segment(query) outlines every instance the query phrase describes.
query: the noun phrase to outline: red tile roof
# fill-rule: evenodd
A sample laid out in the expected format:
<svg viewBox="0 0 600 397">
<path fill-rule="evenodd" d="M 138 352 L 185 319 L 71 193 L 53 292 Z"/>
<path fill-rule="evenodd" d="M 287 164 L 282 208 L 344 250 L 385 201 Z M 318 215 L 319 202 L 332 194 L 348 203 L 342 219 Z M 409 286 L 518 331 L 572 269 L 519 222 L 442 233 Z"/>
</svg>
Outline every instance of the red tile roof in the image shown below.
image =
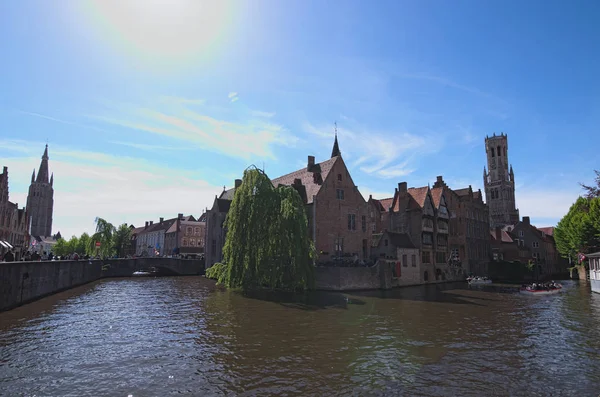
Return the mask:
<svg viewBox="0 0 600 397">
<path fill-rule="evenodd" d="M 307 171 L 306 167 L 288 174 L 272 180 L 273 186 L 284 185 L 290 186 L 293 185 L 296 179 L 299 179 L 306 190 L 307 202 L 309 205 L 313 200 L 313 196 L 316 196 L 319 192 L 322 185 L 336 162 L 340 157 L 337 156 L 320 163 L 317 163 L 311 171 Z M 320 174 L 320 178 L 315 178 L 315 174 Z"/>
<path fill-rule="evenodd" d="M 469 194 L 470 189 L 468 186 L 467 188 L 457 189 L 454 190 L 455 193 L 460 196 L 464 196 Z"/>
<path fill-rule="evenodd" d="M 424 207 L 425 202 L 427 195 L 428 190 L 429 192 L 429 187 L 425 186 L 425 187 L 414 188 L 410 188 L 409 187 L 408 192 L 421 208 Z"/>
<path fill-rule="evenodd" d="M 554 227 L 542 227 L 537 229 L 539 230 L 545 234 L 553 237 Z"/>
<path fill-rule="evenodd" d="M 515 242 L 513 240 L 508 233 L 504 230 L 502 230 L 501 233 L 501 242 L 506 243 L 511 243 Z M 490 232 L 492 239 L 496 240 L 496 234 L 494 230 L 491 230 Z"/>
<path fill-rule="evenodd" d="M 386 199 L 377 200 L 380 204 L 383 210 L 387 212 L 392 205 L 393 203 L 394 198 L 393 197 L 391 198 L 384 198 Z"/>
<path fill-rule="evenodd" d="M 434 208 L 438 209 L 441 201 L 441 199 L 443 192 L 443 188 L 441 187 L 437 187 L 432 189 L 431 188 L 431 193 L 433 200 Z"/>
</svg>

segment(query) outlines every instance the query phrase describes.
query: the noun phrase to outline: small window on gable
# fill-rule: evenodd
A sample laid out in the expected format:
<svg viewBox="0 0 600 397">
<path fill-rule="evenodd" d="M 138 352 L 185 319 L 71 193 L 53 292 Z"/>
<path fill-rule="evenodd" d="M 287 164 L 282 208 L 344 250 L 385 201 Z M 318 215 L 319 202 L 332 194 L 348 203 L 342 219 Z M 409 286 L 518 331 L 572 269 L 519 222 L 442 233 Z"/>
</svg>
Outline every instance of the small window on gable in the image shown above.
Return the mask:
<svg viewBox="0 0 600 397">
<path fill-rule="evenodd" d="M 340 181 L 342 181 L 342 174 L 338 174 L 337 176 L 337 180 Z"/>
</svg>

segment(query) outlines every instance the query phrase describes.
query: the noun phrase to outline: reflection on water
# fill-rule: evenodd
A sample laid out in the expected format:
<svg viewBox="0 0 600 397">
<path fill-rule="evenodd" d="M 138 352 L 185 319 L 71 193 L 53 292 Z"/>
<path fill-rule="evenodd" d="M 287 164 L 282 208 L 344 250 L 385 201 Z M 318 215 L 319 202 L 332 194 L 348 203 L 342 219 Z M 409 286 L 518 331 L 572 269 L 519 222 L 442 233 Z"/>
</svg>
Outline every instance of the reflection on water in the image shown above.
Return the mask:
<svg viewBox="0 0 600 397">
<path fill-rule="evenodd" d="M 515 289 L 487 287 L 473 289 L 462 283 L 348 294 L 314 293 L 301 296 L 268 292 L 245 294 L 217 289 L 212 282 L 199 277 L 107 280 L 68 291 L 0 315 L 0 395 L 34 395 L 154 396 L 187 393 L 195 395 L 393 395 L 421 396 L 494 395 L 596 395 L 600 390 L 600 295 L 591 295 L 589 287 L 566 281 L 566 291 L 556 296 L 532 297 L 515 294 Z"/>
</svg>

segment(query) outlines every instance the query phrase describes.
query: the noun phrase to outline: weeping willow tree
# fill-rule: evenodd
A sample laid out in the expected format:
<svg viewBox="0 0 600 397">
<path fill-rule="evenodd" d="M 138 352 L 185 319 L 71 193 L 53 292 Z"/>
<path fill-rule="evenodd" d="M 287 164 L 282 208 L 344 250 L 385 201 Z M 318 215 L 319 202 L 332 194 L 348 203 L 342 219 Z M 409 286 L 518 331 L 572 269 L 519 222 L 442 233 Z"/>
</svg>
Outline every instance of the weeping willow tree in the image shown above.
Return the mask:
<svg viewBox="0 0 600 397">
<path fill-rule="evenodd" d="M 253 289 L 265 287 L 275 289 L 293 290 L 311 288 L 314 282 L 314 246 L 308 235 L 308 222 L 303 202 L 297 191 L 290 186 L 274 187 L 265 173 L 254 166 L 245 171 L 241 186 L 237 189 L 225 222 L 227 234 L 224 250 L 224 267 L 218 278 L 219 282 L 231 288 Z"/>
</svg>

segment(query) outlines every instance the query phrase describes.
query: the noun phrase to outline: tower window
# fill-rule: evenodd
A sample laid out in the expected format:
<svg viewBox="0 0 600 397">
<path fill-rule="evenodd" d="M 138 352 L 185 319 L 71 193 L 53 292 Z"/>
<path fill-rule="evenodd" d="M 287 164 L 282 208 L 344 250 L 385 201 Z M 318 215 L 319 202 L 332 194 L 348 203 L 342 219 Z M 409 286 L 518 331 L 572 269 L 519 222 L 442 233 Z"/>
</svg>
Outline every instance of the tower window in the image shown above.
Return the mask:
<svg viewBox="0 0 600 397">
<path fill-rule="evenodd" d="M 495 157 L 495 150 L 492 146 L 491 151 L 492 158 L 493 157 Z"/>
<path fill-rule="evenodd" d="M 497 148 L 499 158 L 502 154 L 501 147 L 502 146 L 499 146 Z"/>
</svg>

